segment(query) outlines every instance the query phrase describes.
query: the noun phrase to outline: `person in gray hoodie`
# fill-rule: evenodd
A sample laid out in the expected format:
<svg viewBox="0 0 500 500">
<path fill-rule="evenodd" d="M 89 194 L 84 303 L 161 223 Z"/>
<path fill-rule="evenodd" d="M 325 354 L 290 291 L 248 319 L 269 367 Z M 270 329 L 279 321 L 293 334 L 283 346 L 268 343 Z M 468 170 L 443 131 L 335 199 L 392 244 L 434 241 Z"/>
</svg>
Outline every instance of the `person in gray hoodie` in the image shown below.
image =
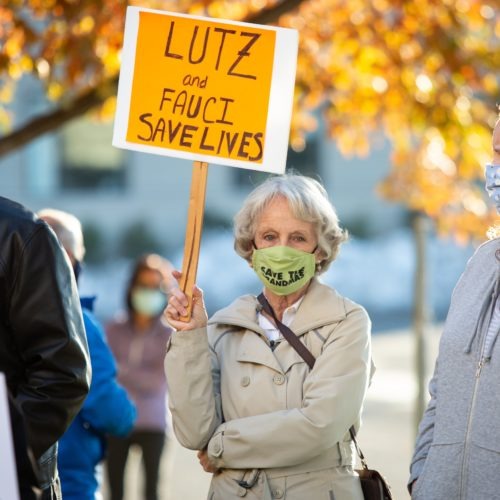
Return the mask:
<svg viewBox="0 0 500 500">
<path fill-rule="evenodd" d="M 480 246 L 469 261 L 453 292 L 451 303 L 440 345 L 434 374 L 429 385 L 431 398 L 420 424 L 410 471 L 409 490 L 414 500 L 485 500 L 500 499 L 500 344 L 497 340 L 500 328 L 500 239 L 498 235 Z M 500 215 L 500 118 L 493 131 L 493 162 L 486 167 L 486 188 Z"/>
</svg>

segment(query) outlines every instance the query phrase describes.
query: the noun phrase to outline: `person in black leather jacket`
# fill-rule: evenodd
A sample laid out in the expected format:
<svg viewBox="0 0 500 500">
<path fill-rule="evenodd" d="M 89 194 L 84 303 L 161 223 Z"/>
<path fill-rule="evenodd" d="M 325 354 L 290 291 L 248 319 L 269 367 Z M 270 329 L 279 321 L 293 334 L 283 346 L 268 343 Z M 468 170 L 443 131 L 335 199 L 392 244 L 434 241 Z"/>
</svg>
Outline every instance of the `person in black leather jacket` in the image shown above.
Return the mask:
<svg viewBox="0 0 500 500">
<path fill-rule="evenodd" d="M 38 462 L 38 479 L 44 499 L 61 499 L 60 488 L 57 472 L 57 440 L 65 431 L 80 408 L 89 390 L 91 373 L 88 349 L 76 285 L 68 259 L 51 229 L 23 206 L 0 196 L 0 371 L 5 372 L 8 388 L 24 421 L 27 442 Z"/>
</svg>

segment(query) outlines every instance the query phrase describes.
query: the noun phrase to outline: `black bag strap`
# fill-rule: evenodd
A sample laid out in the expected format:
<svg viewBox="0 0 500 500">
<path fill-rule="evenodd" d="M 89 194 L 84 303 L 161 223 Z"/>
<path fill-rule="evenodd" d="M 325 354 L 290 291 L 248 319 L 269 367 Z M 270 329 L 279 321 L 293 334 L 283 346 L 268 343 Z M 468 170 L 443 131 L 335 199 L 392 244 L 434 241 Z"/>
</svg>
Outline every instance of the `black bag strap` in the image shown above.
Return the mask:
<svg viewBox="0 0 500 500">
<path fill-rule="evenodd" d="M 361 464 L 363 468 L 363 469 L 368 470 L 369 468 L 366 461 L 365 457 L 360 448 L 357 442 L 355 435 L 355 431 L 354 426 L 350 427 L 349 431 L 357 453 L 360 459 Z"/>
<path fill-rule="evenodd" d="M 257 298 L 263 309 L 267 313 L 273 318 L 277 327 L 283 335 L 283 336 L 308 365 L 311 370 L 315 363 L 315 358 L 309 350 L 300 340 L 291 329 L 278 320 L 272 307 L 262 292 Z"/>
<path fill-rule="evenodd" d="M 272 317 L 277 327 L 283 335 L 283 336 L 308 365 L 311 370 L 315 363 L 315 357 L 309 350 L 300 340 L 291 329 L 278 320 L 272 307 L 267 300 L 263 293 L 260 293 L 257 298 L 262 307 L 262 309 Z M 357 453 L 360 459 L 363 469 L 369 469 L 365 458 L 356 440 L 354 426 L 350 427 L 349 431 Z"/>
</svg>

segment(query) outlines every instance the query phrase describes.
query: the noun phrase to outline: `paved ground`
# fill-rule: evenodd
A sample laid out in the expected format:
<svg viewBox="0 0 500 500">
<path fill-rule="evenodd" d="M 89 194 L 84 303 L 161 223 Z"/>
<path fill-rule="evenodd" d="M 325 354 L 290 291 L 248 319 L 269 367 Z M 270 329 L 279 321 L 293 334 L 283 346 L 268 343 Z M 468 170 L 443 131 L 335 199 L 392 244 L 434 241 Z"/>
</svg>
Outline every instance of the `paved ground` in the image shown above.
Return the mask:
<svg viewBox="0 0 500 500">
<path fill-rule="evenodd" d="M 371 468 L 379 469 L 386 477 L 392 487 L 394 500 L 408 499 L 406 484 L 409 463 L 413 448 L 415 434 L 413 413 L 416 384 L 413 372 L 414 362 L 413 355 L 414 345 L 411 331 L 397 331 L 376 334 L 373 339 L 373 356 L 377 369 L 369 393 L 365 408 L 363 426 L 359 436 L 359 443 Z M 184 449 L 172 437 L 167 451 L 164 456 L 162 466 L 161 500 L 205 500 L 211 476 L 203 472 L 197 461 L 195 453 Z M 125 500 L 142 500 L 139 493 L 141 482 L 138 459 L 135 454 L 127 470 L 127 495 Z M 440 331 L 439 327 L 428 330 L 428 349 L 429 367 L 433 367 Z M 105 500 L 107 496 L 106 484 L 103 489 Z"/>
</svg>

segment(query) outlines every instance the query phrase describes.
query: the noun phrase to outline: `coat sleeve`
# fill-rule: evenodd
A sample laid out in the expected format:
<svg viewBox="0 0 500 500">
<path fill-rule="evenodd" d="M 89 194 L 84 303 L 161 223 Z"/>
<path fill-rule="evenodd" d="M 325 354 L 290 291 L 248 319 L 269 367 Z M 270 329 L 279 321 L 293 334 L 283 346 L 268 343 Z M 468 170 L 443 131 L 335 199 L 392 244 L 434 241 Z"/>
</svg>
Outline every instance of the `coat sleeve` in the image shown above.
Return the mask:
<svg viewBox="0 0 500 500">
<path fill-rule="evenodd" d="M 199 329 L 185 332 L 173 332 L 167 347 L 167 354 L 165 360 L 165 370 L 167 379 L 169 408 L 171 412 L 174 432 L 180 444 L 189 449 L 198 450 L 204 449 L 212 435 L 222 421 L 222 414 L 220 400 L 220 373 L 215 352 L 209 346 L 206 329 Z"/>
<path fill-rule="evenodd" d="M 104 332 L 93 316 L 84 310 L 83 315 L 88 342 L 93 375 L 89 393 L 81 411 L 81 417 L 99 432 L 116 436 L 125 436 L 131 431 L 136 418 L 136 408 L 129 398 L 126 391 L 116 380 L 117 373 L 115 360 L 105 338 Z"/>
<path fill-rule="evenodd" d="M 89 389 L 91 371 L 86 338 L 83 325 L 81 309 L 72 271 L 66 256 L 55 236 L 44 223 L 38 223 L 33 233 L 19 250 L 15 263 L 8 269 L 12 272 L 9 311 L 9 321 L 14 343 L 24 362 L 24 373 L 17 385 L 16 401 L 25 419 L 28 440 L 36 457 L 40 457 L 63 434 L 82 405 Z"/>
<path fill-rule="evenodd" d="M 433 441 L 436 409 L 438 373 L 438 362 L 436 362 L 434 373 L 429 385 L 430 400 L 419 425 L 418 434 L 416 440 L 415 448 L 410 467 L 410 477 L 408 482 L 408 486 L 419 477 L 424 466 L 430 448 Z"/>
<path fill-rule="evenodd" d="M 370 320 L 362 307 L 349 311 L 345 320 L 335 326 L 313 368 L 304 381 L 302 407 L 232 420 L 220 425 L 208 444 L 208 455 L 218 468 L 254 468 L 285 467 L 299 464 L 320 454 L 342 439 L 348 430 L 359 417 L 369 381 L 371 365 Z M 269 454 L 262 450 L 273 450 Z"/>
</svg>

